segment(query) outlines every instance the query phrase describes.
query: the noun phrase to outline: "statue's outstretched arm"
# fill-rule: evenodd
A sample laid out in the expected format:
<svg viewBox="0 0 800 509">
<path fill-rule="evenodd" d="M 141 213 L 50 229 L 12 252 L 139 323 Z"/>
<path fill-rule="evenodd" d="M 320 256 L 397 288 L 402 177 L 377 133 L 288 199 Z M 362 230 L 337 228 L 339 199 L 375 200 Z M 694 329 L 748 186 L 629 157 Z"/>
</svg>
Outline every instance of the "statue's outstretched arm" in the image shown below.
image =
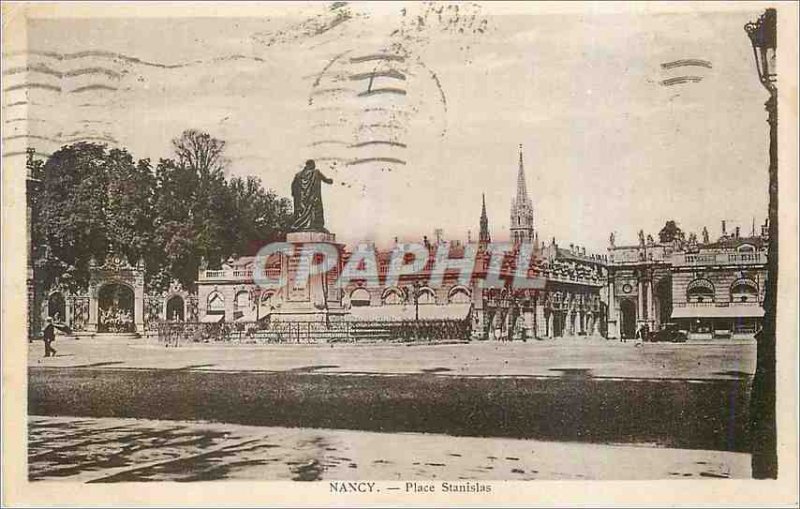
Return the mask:
<svg viewBox="0 0 800 509">
<path fill-rule="evenodd" d="M 332 184 L 333 183 L 333 179 L 327 177 L 321 172 L 319 172 L 320 177 L 322 181 L 328 184 Z"/>
</svg>

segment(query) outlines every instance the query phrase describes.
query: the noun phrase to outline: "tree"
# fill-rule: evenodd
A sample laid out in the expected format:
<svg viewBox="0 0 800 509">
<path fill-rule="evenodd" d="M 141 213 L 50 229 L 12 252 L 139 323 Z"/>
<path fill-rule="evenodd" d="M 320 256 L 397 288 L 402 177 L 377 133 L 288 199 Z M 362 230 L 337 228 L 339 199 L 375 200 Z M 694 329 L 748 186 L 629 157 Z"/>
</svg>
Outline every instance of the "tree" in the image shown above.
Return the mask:
<svg viewBox="0 0 800 509">
<path fill-rule="evenodd" d="M 37 221 L 33 225 L 33 242 L 37 247 L 37 276 L 47 288 L 58 281 L 74 291 L 88 286 L 90 261 L 94 259 L 102 263 L 110 247 L 119 250 L 133 264 L 149 249 L 149 224 L 152 182 L 148 162 L 143 160 L 136 164 L 128 152 L 120 149 L 107 150 L 105 145 L 79 143 L 64 147 L 52 154 L 41 169 L 41 185 L 35 201 Z"/>
<path fill-rule="evenodd" d="M 659 232 L 659 242 L 663 244 L 670 243 L 676 240 L 680 240 L 684 238 L 684 235 L 682 231 L 674 220 L 670 220 L 665 223 L 665 225 Z"/>
<path fill-rule="evenodd" d="M 265 243 L 281 239 L 291 224 L 292 215 L 289 200 L 285 198 L 280 198 L 272 191 L 265 191 L 258 177 L 248 177 L 244 179 L 237 177 L 230 180 L 228 184 L 228 190 L 233 215 L 234 229 L 233 250 L 234 254 L 249 254 L 255 251 Z"/>
<path fill-rule="evenodd" d="M 31 177 L 42 179 L 32 196 L 32 240 L 38 280 L 47 288 L 60 281 L 75 292 L 88 287 L 90 260 L 103 261 L 110 249 L 125 256 L 132 265 L 143 259 L 145 266 L 145 282 L 150 290 L 163 291 L 175 278 L 188 290 L 194 285 L 203 259 L 211 269 L 218 268 L 228 257 L 254 253 L 262 244 L 283 237 L 291 219 L 289 201 L 264 188 L 256 177 L 226 179 L 224 175 L 224 142 L 199 131 L 187 131 L 173 142 L 176 152 L 176 159 L 160 159 L 154 170 L 148 159 L 136 161 L 125 149 L 109 149 L 104 145 L 81 143 L 63 147 L 52 155 L 44 165 L 30 164 Z"/>
<path fill-rule="evenodd" d="M 109 177 L 107 191 L 106 227 L 109 243 L 114 251 L 125 256 L 131 264 L 135 264 L 153 248 L 153 214 L 155 179 L 149 160 L 140 160 L 135 164 L 131 155 L 123 150 L 114 149 L 109 152 Z"/>
<path fill-rule="evenodd" d="M 184 131 L 180 137 L 173 140 L 172 144 L 179 164 L 193 169 L 202 175 L 212 175 L 223 172 L 227 162 L 223 156 L 225 142 L 212 137 L 207 133 L 192 129 Z"/>
</svg>

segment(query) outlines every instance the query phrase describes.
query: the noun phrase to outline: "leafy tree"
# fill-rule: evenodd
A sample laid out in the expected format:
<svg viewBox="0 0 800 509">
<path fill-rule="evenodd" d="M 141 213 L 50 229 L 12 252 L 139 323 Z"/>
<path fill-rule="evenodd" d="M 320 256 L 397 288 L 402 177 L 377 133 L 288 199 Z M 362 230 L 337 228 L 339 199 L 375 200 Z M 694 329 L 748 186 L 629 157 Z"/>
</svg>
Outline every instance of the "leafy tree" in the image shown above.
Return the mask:
<svg viewBox="0 0 800 509">
<path fill-rule="evenodd" d="M 228 186 L 234 223 L 233 254 L 238 255 L 251 254 L 265 243 L 281 239 L 291 224 L 291 212 L 290 201 L 285 198 L 280 198 L 272 191 L 265 191 L 257 177 L 248 177 L 244 179 L 237 177 L 230 180 Z"/>
<path fill-rule="evenodd" d="M 41 184 L 35 200 L 37 220 L 33 226 L 34 244 L 44 247 L 37 254 L 38 276 L 47 287 L 59 281 L 73 290 L 87 287 L 90 261 L 94 259 L 102 263 L 110 247 L 116 249 L 133 263 L 148 250 L 151 182 L 148 161 L 135 162 L 127 151 L 118 149 L 108 151 L 104 145 L 79 143 L 64 147 L 52 154 L 41 170 Z"/>
<path fill-rule="evenodd" d="M 173 140 L 172 143 L 179 165 L 192 168 L 201 175 L 207 175 L 222 174 L 227 162 L 223 156 L 225 142 L 212 137 L 208 134 L 191 129 L 184 131 L 180 137 Z"/>
<path fill-rule="evenodd" d="M 143 259 L 147 288 L 157 291 L 166 289 L 172 279 L 178 279 L 188 290 L 196 280 L 203 259 L 210 268 L 218 268 L 228 257 L 254 253 L 263 243 L 281 238 L 290 224 L 291 216 L 289 201 L 262 187 L 260 180 L 254 177 L 225 179 L 224 142 L 201 132 L 189 130 L 173 141 L 176 159 L 161 159 L 154 169 L 148 159 L 136 161 L 125 149 L 107 149 L 105 145 L 82 143 L 63 147 L 51 156 L 44 165 L 29 163 L 31 175 L 42 180 L 31 200 L 37 219 L 33 224 L 32 243 L 36 246 L 37 276 L 46 287 L 60 281 L 75 291 L 87 287 L 91 259 L 102 262 L 110 249 L 125 256 L 132 265 Z"/>
<path fill-rule="evenodd" d="M 115 251 L 126 256 L 130 263 L 134 264 L 145 257 L 153 247 L 153 214 L 155 179 L 149 160 L 140 160 L 135 164 L 131 155 L 124 150 L 112 149 L 109 154 L 109 177 L 107 191 L 106 225 L 109 243 Z"/>
<path fill-rule="evenodd" d="M 681 240 L 684 238 L 684 234 L 677 224 L 674 220 L 668 220 L 658 234 L 660 243 L 670 243 L 677 239 L 677 240 Z"/>
</svg>

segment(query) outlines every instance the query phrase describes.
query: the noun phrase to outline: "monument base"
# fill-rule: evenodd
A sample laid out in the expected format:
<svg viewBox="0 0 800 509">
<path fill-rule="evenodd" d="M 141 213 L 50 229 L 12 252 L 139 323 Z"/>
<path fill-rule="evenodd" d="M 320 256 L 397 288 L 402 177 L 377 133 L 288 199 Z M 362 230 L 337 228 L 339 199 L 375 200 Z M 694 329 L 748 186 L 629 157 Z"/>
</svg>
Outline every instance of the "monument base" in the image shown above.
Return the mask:
<svg viewBox="0 0 800 509">
<path fill-rule="evenodd" d="M 270 313 L 270 321 L 273 323 L 293 323 L 300 322 L 307 323 L 334 324 L 343 322 L 346 318 L 347 312 L 343 309 L 316 310 L 304 309 L 292 306 L 287 309 L 276 309 Z"/>
<path fill-rule="evenodd" d="M 286 284 L 281 302 L 270 314 L 270 320 L 277 322 L 308 322 L 324 324 L 336 323 L 343 321 L 347 311 L 343 309 L 340 294 L 334 286 L 335 281 L 341 269 L 341 260 L 336 268 L 324 275 L 316 275 L 310 278 L 307 285 L 303 288 L 295 288 L 293 284 L 295 275 L 298 270 L 300 257 L 298 248 L 293 255 L 283 256 L 281 264 L 282 279 Z M 332 244 L 341 252 L 342 246 L 335 243 L 335 235 L 329 232 L 309 231 L 287 233 L 286 241 L 292 244 L 321 243 Z"/>
<path fill-rule="evenodd" d="M 303 243 L 314 242 L 335 243 L 335 234 L 327 232 L 305 231 L 300 231 L 298 232 L 292 232 L 287 234 L 286 241 L 290 243 Z"/>
</svg>

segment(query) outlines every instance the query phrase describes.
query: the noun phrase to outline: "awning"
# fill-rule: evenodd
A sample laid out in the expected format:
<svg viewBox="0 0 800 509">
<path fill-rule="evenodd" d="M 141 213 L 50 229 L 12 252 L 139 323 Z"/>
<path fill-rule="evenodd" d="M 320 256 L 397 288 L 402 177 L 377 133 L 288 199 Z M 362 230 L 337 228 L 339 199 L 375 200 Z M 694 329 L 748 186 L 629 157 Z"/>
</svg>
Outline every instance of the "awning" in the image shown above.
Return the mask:
<svg viewBox="0 0 800 509">
<path fill-rule="evenodd" d="M 235 320 L 237 322 L 254 322 L 258 319 L 263 319 L 269 315 L 271 311 L 270 312 L 269 306 L 262 304 L 258 313 L 254 307 Z"/>
<path fill-rule="evenodd" d="M 685 318 L 759 318 L 764 316 L 764 311 L 762 307 L 757 305 L 732 305 L 728 306 L 705 306 L 699 307 L 695 306 L 679 307 L 674 308 L 672 314 L 672 319 Z"/>
<path fill-rule="evenodd" d="M 202 323 L 216 323 L 221 322 L 224 318 L 224 314 L 207 314 L 199 321 Z"/>
<path fill-rule="evenodd" d="M 412 321 L 416 319 L 416 310 L 414 305 L 383 305 L 379 306 L 364 306 L 352 307 L 350 311 L 350 319 L 358 321 Z M 419 320 L 462 320 L 466 318 L 471 307 L 470 303 L 446 304 L 445 305 L 427 304 L 419 304 Z"/>
</svg>

